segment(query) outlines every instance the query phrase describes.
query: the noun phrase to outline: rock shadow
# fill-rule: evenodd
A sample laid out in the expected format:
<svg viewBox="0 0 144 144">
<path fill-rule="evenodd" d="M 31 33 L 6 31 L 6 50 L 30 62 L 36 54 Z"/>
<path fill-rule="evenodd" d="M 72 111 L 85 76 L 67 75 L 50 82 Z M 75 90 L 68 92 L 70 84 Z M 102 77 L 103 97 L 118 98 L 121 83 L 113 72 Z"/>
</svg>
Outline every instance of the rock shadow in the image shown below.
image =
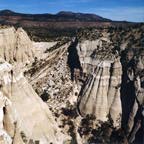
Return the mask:
<svg viewBox="0 0 144 144">
<path fill-rule="evenodd" d="M 76 37 L 71 43 L 71 44 L 68 49 L 68 61 L 67 62 L 71 72 L 71 80 L 73 81 L 75 77 L 75 71 L 76 69 L 80 70 L 80 75 L 82 73 L 82 69 L 79 58 L 78 53 L 76 48 L 78 44 L 78 40 Z"/>
</svg>

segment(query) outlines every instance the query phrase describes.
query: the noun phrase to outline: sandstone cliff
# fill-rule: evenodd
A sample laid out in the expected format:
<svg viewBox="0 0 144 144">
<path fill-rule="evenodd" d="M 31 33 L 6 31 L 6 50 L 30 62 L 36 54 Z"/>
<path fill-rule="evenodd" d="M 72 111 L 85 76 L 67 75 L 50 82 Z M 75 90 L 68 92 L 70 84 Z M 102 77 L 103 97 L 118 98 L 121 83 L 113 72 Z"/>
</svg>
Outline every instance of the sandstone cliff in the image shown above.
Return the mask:
<svg viewBox="0 0 144 144">
<path fill-rule="evenodd" d="M 109 34 L 105 33 L 101 39 L 101 37 L 95 40 L 81 40 L 75 39 L 72 43 L 69 51 L 70 59 L 69 64 L 71 71 L 73 79 L 77 82 L 82 79 L 84 82 L 80 91 L 78 101 L 78 107 L 80 114 L 84 117 L 91 114 L 95 116 L 97 121 L 105 122 L 110 121 L 110 125 L 117 129 L 122 129 L 127 133 L 128 139 L 123 135 L 124 140 L 131 142 L 140 139 L 139 133 L 142 133 L 142 112 L 143 100 L 144 96 L 143 89 L 143 56 L 144 52 L 140 48 L 132 49 L 136 52 L 132 54 L 128 54 L 128 48 L 119 50 L 111 46 L 112 42 L 109 38 Z M 126 56 L 122 55 L 126 52 Z"/>
<path fill-rule="evenodd" d="M 107 58 L 108 54 L 106 55 L 102 54 L 102 52 L 97 53 L 96 51 L 101 49 L 100 48 L 102 47 L 103 41 L 110 43 L 110 42 L 107 37 L 92 41 L 84 41 L 78 44 L 77 49 L 81 66 L 84 74 L 88 75 L 88 76 L 81 91 L 79 101 L 79 109 L 81 114 L 84 115 L 89 114 L 93 114 L 95 115 L 97 120 L 103 121 L 107 121 L 109 116 L 110 116 L 113 121 L 114 126 L 120 127 L 120 123 L 121 115 L 122 111 L 121 111 L 120 90 L 120 86 L 119 86 L 121 82 L 122 69 L 119 58 L 115 58 L 113 57 L 115 56 L 110 53 L 111 57 Z"/>
<path fill-rule="evenodd" d="M 1 101 L 1 127 L 3 131 L 2 130 L 1 136 L 3 136 L 5 132 L 4 140 L 8 141 L 9 139 L 9 144 L 12 142 L 10 141 L 16 142 L 13 144 L 20 144 L 25 142 L 26 141 L 38 141 L 42 144 L 53 143 L 63 143 L 65 138 L 64 137 L 62 133 L 60 132 L 54 119 L 46 104 L 39 98 L 22 74 L 19 74 L 12 71 L 12 66 L 6 62 L 2 61 L 0 65 L 1 85 L 0 93 L 2 98 Z M 26 137 L 27 138 L 22 140 L 22 134 L 23 132 Z M 4 107 L 5 111 L 2 111 Z M 15 137 L 12 140 L 11 137 Z M 3 125 L 2 123 L 4 123 L 4 127 Z M 9 102 L 10 104 L 7 103 Z"/>
<path fill-rule="evenodd" d="M 18 28 L 16 31 L 15 28 L 11 27 L 9 28 L 0 29 L 0 57 L 1 57 L 7 61 L 11 63 L 16 62 L 20 63 L 24 63 L 24 64 L 28 63 L 33 60 L 34 56 L 33 50 L 33 45 L 27 34 L 22 28 Z"/>
<path fill-rule="evenodd" d="M 96 116 L 96 120 L 105 121 L 110 121 L 112 125 L 116 128 L 125 128 L 123 129 L 127 134 L 129 143 L 136 141 L 138 142 L 142 141 L 142 131 L 143 123 L 142 125 L 143 118 L 142 114 L 143 110 L 144 99 L 143 82 L 143 73 L 144 67 L 143 61 L 144 49 L 122 50 L 126 54 L 125 57 L 122 53 L 121 58 L 117 58 L 118 52 L 116 49 L 114 54 L 111 50 L 111 46 L 108 53 L 107 50 L 101 51 L 99 50 L 103 48 L 102 44 L 104 40 L 101 43 L 101 39 L 93 41 L 84 41 L 80 42 L 77 46 L 77 52 L 79 57 L 80 65 L 83 71 L 87 76 L 86 80 L 82 88 L 79 96 L 78 107 L 81 115 L 92 114 Z M 105 39 L 106 43 L 110 43 L 110 42 Z M 110 56 L 111 57 L 105 57 Z"/>
</svg>

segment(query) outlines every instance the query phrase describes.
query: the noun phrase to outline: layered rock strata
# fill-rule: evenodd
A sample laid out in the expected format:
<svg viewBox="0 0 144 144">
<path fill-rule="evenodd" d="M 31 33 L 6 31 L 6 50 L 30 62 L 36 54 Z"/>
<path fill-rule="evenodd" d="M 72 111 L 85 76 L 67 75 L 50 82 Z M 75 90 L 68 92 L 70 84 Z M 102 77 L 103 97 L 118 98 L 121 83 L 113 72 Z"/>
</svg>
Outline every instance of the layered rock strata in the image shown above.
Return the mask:
<svg viewBox="0 0 144 144">
<path fill-rule="evenodd" d="M 89 114 L 93 114 L 95 115 L 97 120 L 103 121 L 107 121 L 109 117 L 113 120 L 113 125 L 116 127 L 120 127 L 122 110 L 121 110 L 120 89 L 122 70 L 122 69 L 119 57 L 115 58 L 114 56 L 111 52 L 104 54 L 103 55 L 103 51 L 100 52 L 100 48 L 102 50 L 103 44 L 105 42 L 109 44 L 110 42 L 107 35 L 103 38 L 93 41 L 84 41 L 78 44 L 76 48 L 79 56 L 79 60 L 83 71 L 83 74 L 87 75 L 87 78 L 81 90 L 81 92 L 79 98 L 79 109 L 81 114 L 84 115 Z M 109 58 L 107 57 L 109 54 Z"/>
<path fill-rule="evenodd" d="M 0 57 L 11 63 L 16 62 L 20 63 L 24 63 L 24 64 L 28 63 L 32 61 L 34 57 L 34 53 L 33 44 L 31 40 L 29 38 L 26 32 L 21 28 L 18 28 L 16 31 L 14 27 L 9 27 L 11 28 L 0 29 Z"/>
<path fill-rule="evenodd" d="M 17 144 L 17 143 L 21 144 L 23 141 L 20 142 L 21 138 L 22 139 L 20 134 L 23 133 L 26 135 L 27 141 L 36 141 L 40 143 L 40 144 L 55 143 L 59 143 L 57 144 L 63 143 L 65 139 L 63 135 L 59 130 L 55 121 L 54 120 L 52 115 L 47 106 L 37 95 L 22 74 L 20 74 L 13 72 L 11 65 L 10 65 L 6 62 L 1 62 L 0 66 L 1 84 L 2 88 L 1 88 L 0 92 L 6 100 L 0 102 L 2 102 L 1 108 L 5 108 L 5 111 L 1 110 L 1 124 L 2 130 L 3 130 L 7 132 L 6 138 L 10 140 L 16 142 L 13 144 Z M 7 100 L 8 101 L 9 100 L 12 105 L 11 107 L 8 107 L 5 101 Z M 2 126 L 2 123 L 4 123 L 4 126 Z M 10 138 L 13 137 L 13 139 Z"/>
<path fill-rule="evenodd" d="M 107 61 L 103 61 L 97 65 L 96 69 L 94 73 L 89 75 L 85 83 L 85 85 L 80 96 L 79 107 L 80 113 L 85 115 L 88 114 L 93 114 L 95 115 L 97 120 L 103 121 L 107 121 L 109 114 L 113 122 L 114 126 L 116 127 L 116 126 L 120 127 L 121 119 L 121 113 L 122 113 L 121 109 L 120 92 L 120 88 L 119 86 L 121 82 L 121 65 L 119 61 L 117 59 L 113 64 L 113 66 L 111 66 L 112 64 L 112 62 Z M 111 74 L 110 69 L 112 69 L 112 73 Z"/>
</svg>

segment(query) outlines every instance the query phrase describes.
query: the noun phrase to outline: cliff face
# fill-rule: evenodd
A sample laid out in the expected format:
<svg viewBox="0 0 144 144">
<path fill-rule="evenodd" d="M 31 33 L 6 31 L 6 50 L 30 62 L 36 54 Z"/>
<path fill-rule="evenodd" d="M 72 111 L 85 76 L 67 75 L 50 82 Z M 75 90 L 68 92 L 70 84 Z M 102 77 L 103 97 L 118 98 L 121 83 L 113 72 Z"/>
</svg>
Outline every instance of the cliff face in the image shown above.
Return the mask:
<svg viewBox="0 0 144 144">
<path fill-rule="evenodd" d="M 121 108 L 120 93 L 120 89 L 119 85 L 121 82 L 121 66 L 120 62 L 116 60 L 116 62 L 112 63 L 111 63 L 107 61 L 103 61 L 98 65 L 97 66 L 96 71 L 92 74 L 89 75 L 85 83 L 85 85 L 82 91 L 81 97 L 80 100 L 80 106 L 79 104 L 80 112 L 83 114 L 93 114 L 95 115 L 97 120 L 105 121 L 108 120 L 109 113 L 113 121 L 115 126 L 120 126 L 121 112 L 122 114 Z M 112 72 L 109 71 L 112 70 Z"/>
<path fill-rule="evenodd" d="M 129 143 L 136 141 L 140 143 L 140 138 L 143 118 L 142 113 L 143 112 L 142 107 L 144 103 L 143 78 L 143 72 L 144 68 L 143 59 L 144 50 L 142 49 L 129 50 L 127 49 L 123 51 L 125 55 L 118 56 L 117 50 L 114 55 L 111 50 L 111 46 L 108 53 L 107 50 L 99 51 L 103 49 L 102 43 L 106 42 L 108 46 L 110 42 L 106 38 L 101 41 L 100 39 L 93 41 L 88 41 L 88 40 L 80 42 L 76 47 L 79 58 L 80 66 L 81 70 L 86 77 L 79 96 L 78 105 L 79 111 L 82 116 L 89 114 L 95 115 L 96 119 L 102 121 L 102 122 L 106 121 L 110 121 L 113 126 L 118 129 L 123 127 L 125 132 L 126 131 L 128 138 Z"/>
<path fill-rule="evenodd" d="M 79 102 L 79 108 L 80 112 L 82 115 L 91 114 L 95 115 L 97 120 L 103 121 L 107 121 L 110 117 L 113 121 L 113 123 L 115 127 L 120 127 L 121 123 L 121 116 L 122 112 L 121 108 L 120 91 L 120 86 L 119 86 L 121 82 L 122 68 L 119 58 L 114 58 L 114 55 L 110 53 L 111 57 L 107 58 L 106 57 L 108 54 L 106 56 L 103 54 L 95 52 L 100 49 L 102 46 L 103 41 L 110 43 L 110 42 L 107 38 L 103 38 L 95 41 L 85 41 L 78 44 L 77 49 L 81 66 L 84 74 L 87 75 L 86 82 L 85 80 L 84 85 L 81 90 Z"/>
<path fill-rule="evenodd" d="M 43 144 L 52 143 L 50 142 L 57 143 L 63 143 L 65 138 L 64 138 L 62 133 L 60 132 L 58 127 L 52 115 L 47 106 L 37 95 L 22 74 L 19 74 L 12 71 L 12 66 L 6 62 L 2 61 L 0 65 L 1 85 L 0 94 L 1 110 L 1 114 L 0 118 L 1 118 L 0 124 L 2 129 L 1 135 L 5 134 L 3 139 L 5 140 L 3 141 L 10 141 L 7 143 L 11 143 L 11 140 L 15 144 L 19 143 L 20 144 L 21 144 L 27 141 L 38 141 Z M 24 134 L 25 138 L 22 138 Z M 11 139 L 11 137 L 15 138 Z"/>
<path fill-rule="evenodd" d="M 125 56 L 123 57 L 122 58 L 123 73 L 122 78 L 121 95 L 122 107 L 122 125 L 126 130 L 126 132 L 129 137 L 129 142 L 132 143 L 132 142 L 141 143 L 142 140 L 143 142 L 143 124 L 144 114 L 143 116 L 144 108 L 143 110 L 144 104 L 144 62 L 143 64 L 144 49 L 136 50 L 136 51 L 129 49 L 131 50 L 127 50 Z"/>
<path fill-rule="evenodd" d="M 33 60 L 33 47 L 32 43 L 27 34 L 22 28 L 18 28 L 16 31 L 13 27 L 10 28 L 0 29 L 0 56 L 7 61 L 13 63 L 13 62 L 24 63 L 24 64 L 28 63 Z"/>
<path fill-rule="evenodd" d="M 119 57 L 118 59 L 116 59 L 112 65 L 110 74 L 110 78 L 108 92 L 107 94 L 108 98 L 108 107 L 110 116 L 113 121 L 114 128 L 115 127 L 119 126 L 118 127 L 120 128 L 121 124 L 122 106 L 121 101 L 121 96 L 120 98 L 121 94 L 120 93 L 121 85 L 122 79 L 121 81 L 122 73 L 122 67 L 120 61 Z"/>
</svg>

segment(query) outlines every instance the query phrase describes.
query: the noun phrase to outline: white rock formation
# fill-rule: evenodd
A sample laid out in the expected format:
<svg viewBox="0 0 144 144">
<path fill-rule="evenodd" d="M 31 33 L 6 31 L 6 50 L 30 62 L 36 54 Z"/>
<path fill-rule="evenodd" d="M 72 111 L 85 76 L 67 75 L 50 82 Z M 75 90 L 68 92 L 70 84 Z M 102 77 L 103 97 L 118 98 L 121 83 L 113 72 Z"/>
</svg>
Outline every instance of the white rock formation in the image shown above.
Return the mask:
<svg viewBox="0 0 144 144">
<path fill-rule="evenodd" d="M 9 27 L 11 28 L 0 29 L 0 57 L 4 59 L 9 62 L 14 63 L 12 62 L 25 63 L 23 64 L 28 63 L 33 60 L 34 56 L 33 58 L 34 51 L 33 53 L 33 45 L 26 32 L 21 28 L 18 28 L 16 31 L 14 27 Z"/>
<path fill-rule="evenodd" d="M 10 136 L 6 130 L 4 128 L 4 111 L 3 110 L 5 106 L 6 108 L 6 105 L 11 105 L 11 103 L 9 99 L 3 95 L 3 94 L 0 90 L 0 137 L 3 139 L 0 139 L 0 143 L 9 144 L 13 143 L 12 142 L 12 140 Z"/>
<path fill-rule="evenodd" d="M 77 48 L 77 50 L 81 64 L 81 65 L 83 68 L 83 72 L 86 73 L 91 73 L 93 71 L 94 73 L 94 70 L 98 64 L 98 62 L 99 64 L 101 60 L 99 59 L 98 58 L 99 53 L 95 53 L 97 54 L 93 53 L 95 52 L 101 48 L 102 46 L 102 42 L 104 41 L 108 43 L 110 43 L 109 39 L 107 38 L 100 38 L 102 39 L 98 39 L 94 41 L 91 41 L 87 40 L 80 43 L 78 43 Z M 93 56 L 91 55 L 94 55 L 94 58 L 92 58 Z M 104 55 L 103 57 L 105 57 Z"/>
<path fill-rule="evenodd" d="M 33 42 L 33 47 L 35 51 L 35 56 L 39 59 L 45 59 L 48 55 L 49 54 L 45 53 L 46 50 L 52 47 L 58 43 L 56 42 Z"/>
<path fill-rule="evenodd" d="M 112 56 L 111 60 L 109 60 L 105 59 L 105 56 L 102 56 L 102 59 L 97 59 L 97 54 L 96 52 L 92 58 L 91 55 L 95 49 L 99 46 L 101 46 L 102 41 L 100 40 L 96 40 L 98 41 L 86 41 L 79 44 L 77 48 L 78 53 L 80 58 L 80 62 L 83 69 L 83 72 L 87 74 L 88 76 L 79 99 L 79 109 L 81 114 L 84 115 L 89 114 L 93 114 L 95 115 L 97 120 L 103 121 L 107 121 L 109 116 L 110 116 L 113 121 L 114 128 L 115 127 L 120 127 L 122 110 L 121 110 L 120 89 L 122 70 L 122 68 L 120 62 L 120 61 L 117 57 L 114 62 Z"/>
<path fill-rule="evenodd" d="M 58 126 L 54 120 L 52 115 L 48 107 L 37 95 L 31 86 L 27 81 L 22 74 L 17 74 L 14 72 L 12 72 L 12 68 L 11 65 L 6 62 L 0 64 L 0 72 L 1 80 L 3 87 L 0 91 L 1 93 L 9 98 L 12 104 L 11 112 L 12 110 L 13 112 L 9 114 L 9 106 L 7 113 L 9 115 L 13 117 L 8 117 L 8 118 L 13 121 L 11 123 L 17 122 L 18 129 L 22 132 L 24 132 L 28 140 L 32 139 L 32 140 L 36 141 L 37 140 L 42 144 L 47 144 L 51 142 L 55 144 L 62 144 L 66 138 L 59 130 Z M 3 114 L 1 111 L 1 122 L 2 120 Z M 18 133 L 15 133 L 16 137 L 18 138 Z M 7 122 L 6 118 L 5 120 L 5 124 Z M 8 95 L 5 94 L 7 93 Z"/>
<path fill-rule="evenodd" d="M 108 94 L 108 107 L 110 115 L 113 121 L 113 125 L 116 127 L 120 127 L 122 110 L 120 95 L 121 79 L 122 73 L 122 69 L 121 64 L 119 59 L 120 58 L 116 59 L 114 63 L 113 63 L 111 75 L 109 82 L 109 86 L 107 96 Z"/>
</svg>

